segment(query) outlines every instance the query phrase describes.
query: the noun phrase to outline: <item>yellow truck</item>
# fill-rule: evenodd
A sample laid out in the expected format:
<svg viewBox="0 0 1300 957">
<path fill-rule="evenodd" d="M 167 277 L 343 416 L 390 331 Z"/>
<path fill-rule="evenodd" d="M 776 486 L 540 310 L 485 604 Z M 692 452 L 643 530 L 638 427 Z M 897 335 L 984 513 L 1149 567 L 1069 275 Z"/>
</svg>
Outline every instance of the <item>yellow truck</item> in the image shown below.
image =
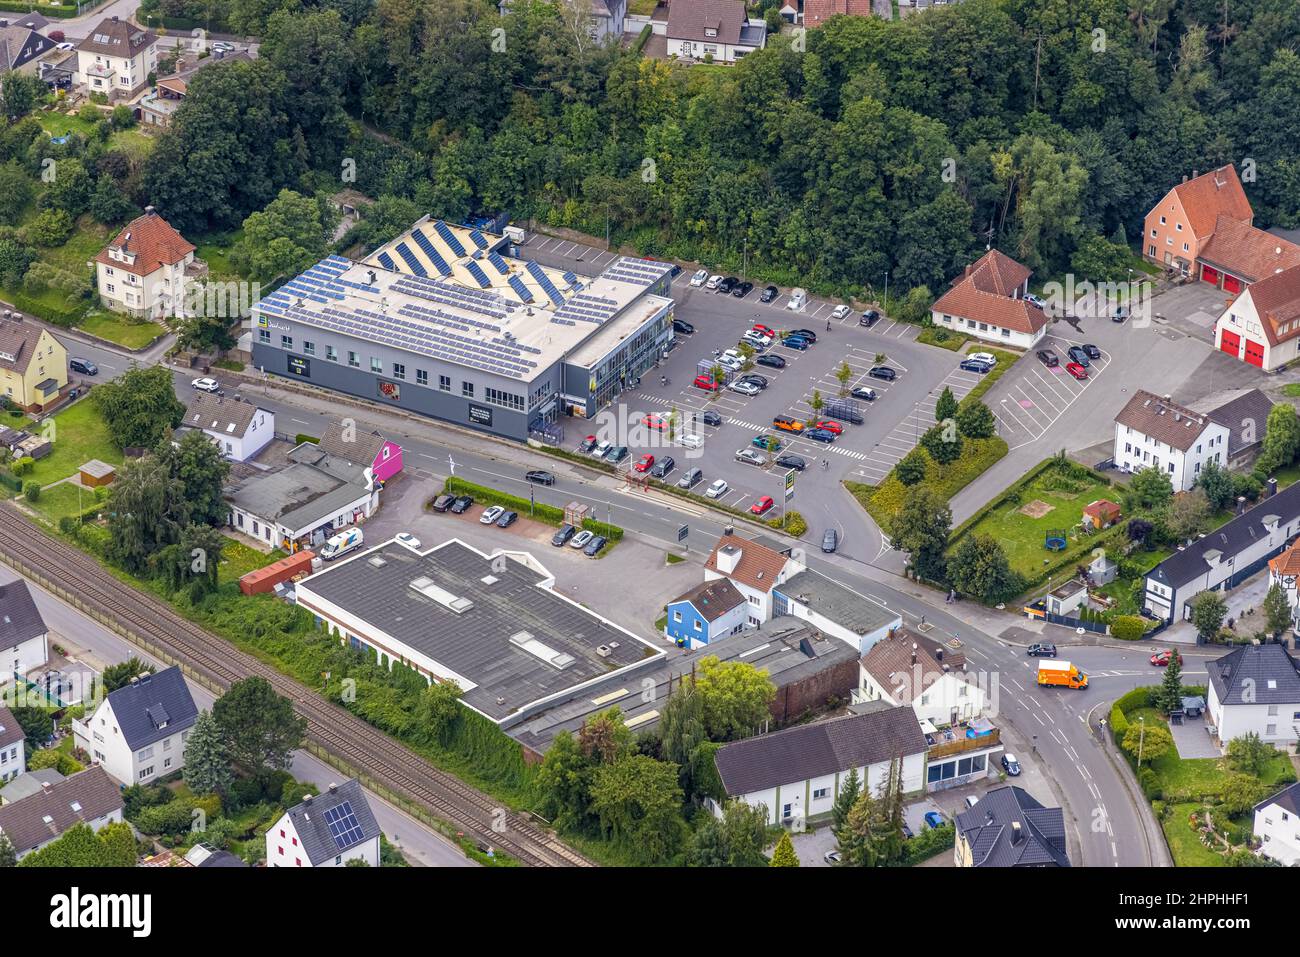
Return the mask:
<svg viewBox="0 0 1300 957">
<path fill-rule="evenodd" d="M 1088 676 L 1069 661 L 1057 660 L 1049 660 L 1039 662 L 1037 682 L 1039 686 L 1058 686 L 1076 689 L 1086 688 L 1088 684 Z"/>
</svg>

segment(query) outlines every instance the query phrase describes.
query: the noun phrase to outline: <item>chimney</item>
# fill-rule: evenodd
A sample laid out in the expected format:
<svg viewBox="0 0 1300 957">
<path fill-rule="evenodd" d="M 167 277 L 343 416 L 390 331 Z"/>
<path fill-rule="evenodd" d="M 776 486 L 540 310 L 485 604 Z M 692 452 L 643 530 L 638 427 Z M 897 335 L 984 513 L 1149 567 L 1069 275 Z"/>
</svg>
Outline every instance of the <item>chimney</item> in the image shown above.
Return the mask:
<svg viewBox="0 0 1300 957">
<path fill-rule="evenodd" d="M 1277 480 L 1274 476 L 1268 479 L 1266 487 L 1266 497 L 1271 497 L 1277 494 Z"/>
<path fill-rule="evenodd" d="M 1013 845 L 1019 845 L 1024 839 L 1021 823 L 1017 821 L 1011 824 L 1012 832 L 1011 839 Z"/>
<path fill-rule="evenodd" d="M 337 783 L 331 782 L 328 787 L 329 794 L 333 794 L 337 793 L 338 787 Z"/>
<path fill-rule="evenodd" d="M 138 685 L 140 680 L 139 676 L 131 676 L 130 683 L 133 685 Z"/>
<path fill-rule="evenodd" d="M 1193 169 L 1192 173 L 1191 175 L 1193 179 L 1197 178 L 1199 174 L 1197 169 Z"/>
<path fill-rule="evenodd" d="M 936 660 L 941 662 L 943 659 L 943 650 L 941 647 L 936 650 L 936 655 L 935 653 Z"/>
<path fill-rule="evenodd" d="M 305 794 L 301 803 L 305 806 L 310 806 L 313 799 L 313 795 L 309 794 Z"/>
<path fill-rule="evenodd" d="M 41 786 L 43 791 L 47 791 L 51 788 L 51 783 L 47 781 L 41 781 Z"/>
<path fill-rule="evenodd" d="M 716 566 L 719 573 L 726 575 L 733 574 L 741 559 L 743 553 L 741 549 L 733 545 L 726 545 L 718 550 L 716 558 Z"/>
<path fill-rule="evenodd" d="M 149 205 L 145 207 L 145 214 L 148 216 L 152 216 L 156 215 L 156 209 L 153 205 Z"/>
<path fill-rule="evenodd" d="M 1241 515 L 1245 513 L 1246 497 L 1244 496 L 1238 496 L 1236 514 Z"/>
</svg>

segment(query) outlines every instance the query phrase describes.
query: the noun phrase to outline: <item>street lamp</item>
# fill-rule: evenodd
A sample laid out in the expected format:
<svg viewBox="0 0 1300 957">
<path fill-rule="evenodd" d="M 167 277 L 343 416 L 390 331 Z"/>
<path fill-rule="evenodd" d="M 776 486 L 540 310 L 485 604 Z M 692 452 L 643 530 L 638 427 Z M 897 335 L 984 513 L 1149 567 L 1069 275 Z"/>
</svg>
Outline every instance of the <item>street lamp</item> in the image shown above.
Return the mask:
<svg viewBox="0 0 1300 957">
<path fill-rule="evenodd" d="M 1145 726 L 1145 717 L 1140 715 L 1139 718 L 1140 733 L 1139 746 L 1139 752 L 1137 764 L 1138 771 L 1140 771 L 1142 762 Z"/>
</svg>

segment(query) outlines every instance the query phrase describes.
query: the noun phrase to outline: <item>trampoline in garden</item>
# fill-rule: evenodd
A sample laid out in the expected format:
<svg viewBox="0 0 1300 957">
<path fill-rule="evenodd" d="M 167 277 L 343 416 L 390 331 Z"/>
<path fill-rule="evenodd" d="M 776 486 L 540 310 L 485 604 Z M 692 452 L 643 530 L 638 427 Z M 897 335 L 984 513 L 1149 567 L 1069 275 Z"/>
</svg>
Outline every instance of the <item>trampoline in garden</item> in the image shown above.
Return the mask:
<svg viewBox="0 0 1300 957">
<path fill-rule="evenodd" d="M 1065 550 L 1067 546 L 1067 534 L 1065 529 L 1048 529 L 1045 534 L 1045 546 L 1048 550 L 1059 551 Z"/>
</svg>

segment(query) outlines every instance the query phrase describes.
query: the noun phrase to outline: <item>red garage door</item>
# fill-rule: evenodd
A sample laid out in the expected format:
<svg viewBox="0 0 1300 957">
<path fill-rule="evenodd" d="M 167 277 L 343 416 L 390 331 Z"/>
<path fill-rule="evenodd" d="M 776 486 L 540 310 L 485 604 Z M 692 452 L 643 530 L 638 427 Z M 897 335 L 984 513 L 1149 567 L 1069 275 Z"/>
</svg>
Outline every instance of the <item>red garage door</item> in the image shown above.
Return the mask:
<svg viewBox="0 0 1300 957">
<path fill-rule="evenodd" d="M 1234 332 L 1223 330 L 1221 337 L 1221 342 L 1220 347 L 1222 351 L 1231 355 L 1235 358 L 1240 355 L 1240 335 Z"/>
<path fill-rule="evenodd" d="M 1224 279 L 1223 288 L 1225 292 L 1232 294 L 1236 294 L 1241 292 L 1242 286 L 1241 280 L 1234 276 L 1224 274 Z"/>
<path fill-rule="evenodd" d="M 1218 271 L 1212 267 L 1208 266 L 1202 266 L 1202 280 L 1209 283 L 1217 285 L 1220 275 Z"/>
<path fill-rule="evenodd" d="M 1264 354 L 1264 349 L 1262 344 L 1247 340 L 1245 344 L 1245 350 L 1244 359 L 1248 363 L 1258 367 L 1262 367 Z"/>
</svg>

